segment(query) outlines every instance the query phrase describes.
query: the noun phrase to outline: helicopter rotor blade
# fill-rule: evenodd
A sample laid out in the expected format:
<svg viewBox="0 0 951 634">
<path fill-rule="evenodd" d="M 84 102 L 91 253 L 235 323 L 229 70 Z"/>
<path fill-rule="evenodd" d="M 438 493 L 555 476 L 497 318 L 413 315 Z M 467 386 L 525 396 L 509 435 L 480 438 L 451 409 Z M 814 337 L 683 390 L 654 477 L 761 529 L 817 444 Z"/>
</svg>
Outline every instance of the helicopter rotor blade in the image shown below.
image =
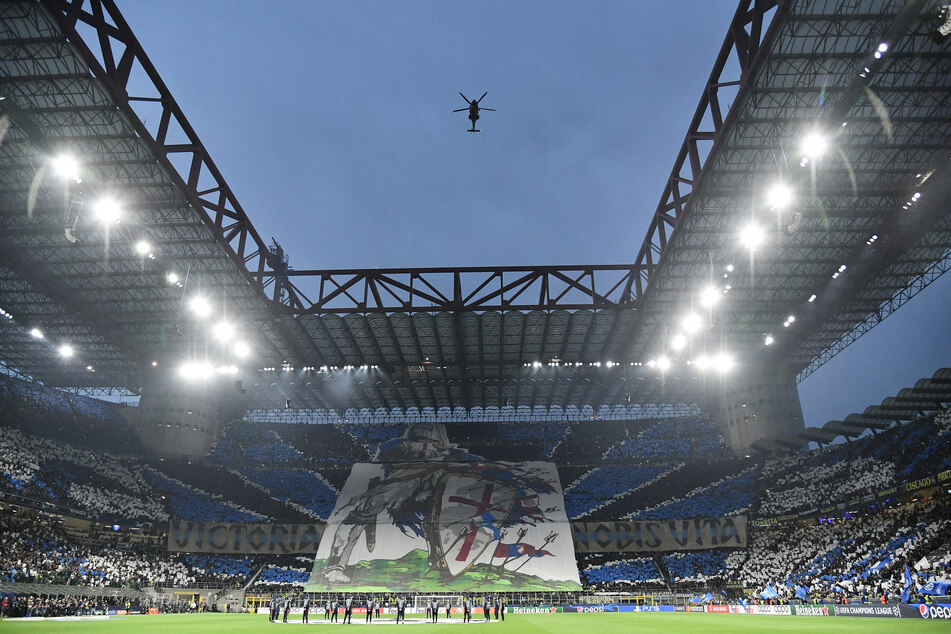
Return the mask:
<svg viewBox="0 0 951 634">
<path fill-rule="evenodd" d="M 451 112 L 460 112 L 469 110 L 469 108 L 462 108 L 460 109 L 456 109 Z"/>
<path fill-rule="evenodd" d="M 470 103 L 470 101 L 463 93 L 459 92 L 460 96 L 468 103 Z"/>
<path fill-rule="evenodd" d="M 481 107 L 480 110 L 483 111 L 495 111 L 495 109 L 485 107 Z"/>
<path fill-rule="evenodd" d="M 487 90 L 477 101 L 477 103 L 480 103 L 483 98 L 487 95 Z"/>
</svg>

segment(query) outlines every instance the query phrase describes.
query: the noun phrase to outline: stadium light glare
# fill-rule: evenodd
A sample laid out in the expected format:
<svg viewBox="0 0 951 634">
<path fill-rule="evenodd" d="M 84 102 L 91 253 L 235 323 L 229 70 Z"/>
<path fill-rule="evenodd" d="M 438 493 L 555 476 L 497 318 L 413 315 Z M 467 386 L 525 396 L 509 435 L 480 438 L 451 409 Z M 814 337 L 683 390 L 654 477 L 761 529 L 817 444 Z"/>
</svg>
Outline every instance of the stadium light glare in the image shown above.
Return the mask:
<svg viewBox="0 0 951 634">
<path fill-rule="evenodd" d="M 116 201 L 110 198 L 102 198 L 93 205 L 93 211 L 96 218 L 104 224 L 115 224 L 119 222 L 122 216 L 122 210 Z"/>
<path fill-rule="evenodd" d="M 40 340 L 44 338 L 44 333 L 37 327 L 35 327 L 30 329 L 29 333 L 32 338 Z"/>
<path fill-rule="evenodd" d="M 741 228 L 739 235 L 741 244 L 750 251 L 756 251 L 758 247 L 765 242 L 765 231 L 759 226 L 753 223 L 750 223 Z"/>
<path fill-rule="evenodd" d="M 63 154 L 52 159 L 51 164 L 54 170 L 59 177 L 65 180 L 71 180 L 77 183 L 82 182 L 78 174 L 79 168 L 79 164 L 72 156 Z"/>
<path fill-rule="evenodd" d="M 250 355 L 251 351 L 250 346 L 244 342 L 239 341 L 235 343 L 233 347 L 233 351 L 236 356 L 240 358 L 246 358 Z"/>
<path fill-rule="evenodd" d="M 167 280 L 169 284 L 174 284 L 178 283 L 180 278 L 179 277 L 176 272 L 169 272 L 166 277 Z"/>
<path fill-rule="evenodd" d="M 135 251 L 140 255 L 148 255 L 151 250 L 151 246 L 146 240 L 141 240 L 135 243 Z"/>
<path fill-rule="evenodd" d="M 720 299 L 721 293 L 716 287 L 710 286 L 703 289 L 700 294 L 700 302 L 704 307 L 711 308 L 717 304 Z"/>
<path fill-rule="evenodd" d="M 182 365 L 179 369 L 179 373 L 180 377 L 186 380 L 207 380 L 213 373 L 213 369 L 208 363 L 200 362 L 190 362 Z"/>
<path fill-rule="evenodd" d="M 656 359 L 655 365 L 660 371 L 665 372 L 671 367 L 671 361 L 666 357 L 662 356 Z"/>
<path fill-rule="evenodd" d="M 60 346 L 58 351 L 60 356 L 65 359 L 71 358 L 74 354 L 74 350 L 72 346 L 68 344 L 64 344 Z"/>
<path fill-rule="evenodd" d="M 676 334 L 671 340 L 671 348 L 675 351 L 680 351 L 684 349 L 687 343 L 687 339 L 685 335 L 681 334 Z"/>
<path fill-rule="evenodd" d="M 766 197 L 769 206 L 777 211 L 781 211 L 790 205 L 794 198 L 792 190 L 786 185 L 782 183 L 774 184 L 767 192 Z"/>
<path fill-rule="evenodd" d="M 772 345 L 775 341 L 774 337 L 771 335 L 766 335 L 765 339 L 764 340 L 764 345 L 768 346 Z"/>
<path fill-rule="evenodd" d="M 207 317 L 211 312 L 211 306 L 207 299 L 202 296 L 195 296 L 190 302 L 190 307 L 192 311 L 197 317 L 202 318 Z"/>
<path fill-rule="evenodd" d="M 717 370 L 722 373 L 726 373 L 732 370 L 735 365 L 734 359 L 728 353 L 719 353 L 715 358 L 713 362 Z"/>
<path fill-rule="evenodd" d="M 684 331 L 688 334 L 693 334 L 697 332 L 702 328 L 703 324 L 702 318 L 697 313 L 689 313 L 683 317 L 681 321 L 681 325 Z"/>
<path fill-rule="evenodd" d="M 804 137 L 801 148 L 804 158 L 811 160 L 815 160 L 821 157 L 827 149 L 828 145 L 825 137 L 817 133 L 813 132 Z"/>
<path fill-rule="evenodd" d="M 226 343 L 231 340 L 235 333 L 235 327 L 230 323 L 226 321 L 221 321 L 214 325 L 212 329 L 212 334 L 215 339 L 221 343 Z"/>
<path fill-rule="evenodd" d="M 702 371 L 710 367 L 710 359 L 705 356 L 699 356 L 694 360 L 694 364 L 698 369 Z"/>
</svg>

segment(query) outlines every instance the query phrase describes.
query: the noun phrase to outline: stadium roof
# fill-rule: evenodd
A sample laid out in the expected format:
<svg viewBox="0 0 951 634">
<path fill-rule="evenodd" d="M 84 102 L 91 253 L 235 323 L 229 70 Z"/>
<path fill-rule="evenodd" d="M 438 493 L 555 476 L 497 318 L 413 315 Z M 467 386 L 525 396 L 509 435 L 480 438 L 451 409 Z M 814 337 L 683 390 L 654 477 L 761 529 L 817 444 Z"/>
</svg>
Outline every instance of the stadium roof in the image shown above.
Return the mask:
<svg viewBox="0 0 951 634">
<path fill-rule="evenodd" d="M 55 386 L 140 388 L 149 371 L 208 358 L 240 367 L 239 341 L 253 350 L 256 373 L 239 372 L 257 405 L 327 408 L 465 408 L 511 405 L 545 407 L 703 401 L 702 361 L 728 355 L 748 362 L 785 363 L 801 379 L 871 328 L 947 269 L 951 245 L 949 157 L 951 153 L 951 38 L 938 38 L 934 3 L 926 0 L 850 2 L 740 2 L 641 249 L 630 265 L 294 271 L 278 245 L 262 240 L 112 1 L 23 0 L 0 5 L 0 111 L 8 126 L 0 152 L 0 307 L 8 317 L 0 332 L 3 364 Z M 196 294 L 239 327 L 216 337 L 190 316 Z M 113 197 L 125 214 L 117 225 L 96 219 L 99 198 Z M 80 163 L 62 180 L 52 160 L 67 151 Z M 762 242 L 751 254 L 739 234 L 753 222 Z M 820 134 L 828 146 L 824 156 L 801 145 L 809 134 Z M 789 202 L 769 197 L 777 182 L 788 186 Z M 687 333 L 682 318 L 693 311 L 700 317 Z M 64 342 L 75 349 L 72 359 L 60 356 Z"/>
<path fill-rule="evenodd" d="M 914 387 L 901 390 L 896 397 L 886 397 L 880 405 L 867 407 L 864 412 L 850 414 L 842 421 L 829 421 L 821 427 L 808 427 L 793 438 L 780 439 L 780 444 L 787 448 L 799 448 L 811 441 L 823 444 L 831 443 L 841 436 L 847 439 L 856 438 L 869 431 L 880 431 L 888 429 L 893 425 L 906 423 L 932 412 L 946 410 L 951 401 L 951 368 L 942 368 L 937 371 L 932 378 L 919 380 Z M 777 449 L 774 443 L 758 442 L 753 445 L 757 449 L 772 451 Z"/>
</svg>

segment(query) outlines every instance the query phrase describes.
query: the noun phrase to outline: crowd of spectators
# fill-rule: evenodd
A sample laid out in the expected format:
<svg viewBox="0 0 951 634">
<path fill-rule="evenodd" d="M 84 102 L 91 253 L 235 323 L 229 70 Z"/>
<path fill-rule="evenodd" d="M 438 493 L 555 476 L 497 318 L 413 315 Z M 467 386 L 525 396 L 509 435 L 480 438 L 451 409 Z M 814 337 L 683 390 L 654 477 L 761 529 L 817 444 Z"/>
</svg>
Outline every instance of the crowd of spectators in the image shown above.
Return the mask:
<svg viewBox="0 0 951 634">
<path fill-rule="evenodd" d="M 161 495 L 168 506 L 173 517 L 185 520 L 225 522 L 261 522 L 267 518 L 263 515 L 226 500 L 219 495 L 212 494 L 164 475 L 153 469 L 149 469 L 146 474 L 152 485 L 153 494 Z"/>
<path fill-rule="evenodd" d="M 666 467 L 649 465 L 641 466 L 624 466 L 610 465 L 589 470 L 585 475 L 564 490 L 565 508 L 569 519 L 579 519 L 620 495 L 637 489 L 657 479 L 666 472 Z"/>
<path fill-rule="evenodd" d="M 169 517 L 160 503 L 152 497 L 150 484 L 145 477 L 146 467 L 141 460 L 117 456 L 109 453 L 78 448 L 64 442 L 58 442 L 0 425 L 0 489 L 40 501 L 75 509 L 87 515 L 106 515 L 132 520 L 167 521 Z"/>
<path fill-rule="evenodd" d="M 326 480 L 317 473 L 304 469 L 258 468 L 238 468 L 233 471 L 249 483 L 262 489 L 272 498 L 286 503 L 312 517 L 325 520 L 329 517 L 334 507 L 338 493 Z"/>
<path fill-rule="evenodd" d="M 609 559 L 603 556 L 587 557 L 596 563 L 589 563 L 579 556 L 579 576 L 585 586 L 591 590 L 606 592 L 627 592 L 646 589 L 659 589 L 664 587 L 664 580 L 661 572 L 652 558 L 627 555 L 617 555 Z M 598 563 L 598 559 L 605 560 Z"/>
<path fill-rule="evenodd" d="M 910 424 L 898 425 L 873 435 L 869 434 L 847 443 L 832 445 L 814 451 L 774 455 L 765 460 L 756 485 L 758 495 L 757 516 L 768 517 L 825 506 L 829 500 L 849 501 L 898 485 L 905 481 L 933 474 L 951 467 L 951 416 L 944 412 L 930 418 L 923 418 Z"/>
<path fill-rule="evenodd" d="M 660 504 L 633 512 L 629 517 L 636 520 L 660 520 L 703 517 L 715 517 L 741 514 L 748 510 L 753 501 L 752 485 L 758 471 L 754 466 L 741 472 L 690 491 L 681 497 L 674 491 L 670 491 L 670 499 Z"/>
<path fill-rule="evenodd" d="M 818 594 L 841 593 L 875 595 L 899 588 L 903 562 L 925 562 L 915 574 L 918 581 L 946 577 L 951 555 L 951 517 L 947 502 L 929 501 L 887 510 L 871 503 L 873 493 L 951 468 L 951 414 L 945 412 L 815 451 L 792 452 L 757 459 L 725 456 L 723 440 L 706 418 L 694 416 L 667 421 L 593 421 L 589 423 L 454 423 L 452 439 L 480 455 L 556 461 L 565 481 L 565 508 L 570 519 L 664 520 L 744 514 L 766 518 L 824 507 L 837 509 L 818 523 L 805 519 L 751 531 L 747 548 L 663 553 L 650 557 L 629 555 L 579 555 L 579 571 L 590 590 L 715 586 L 729 581 L 754 588 L 769 585 L 787 594 L 800 585 Z M 128 430 L 114 408 L 8 379 L 0 380 L 0 400 L 17 405 L 0 417 L 0 493 L 56 507 L 59 513 L 161 526 L 171 518 L 201 521 L 264 522 L 271 516 L 237 502 L 253 497 L 262 507 L 279 502 L 312 518 L 327 519 L 353 463 L 370 459 L 380 442 L 403 434 L 404 423 L 293 425 L 239 421 L 228 425 L 204 463 L 246 489 L 242 496 L 223 488 L 206 490 L 185 473 L 175 474 L 130 444 L 93 444 L 95 437 L 110 429 Z M 256 575 L 255 584 L 269 588 L 302 587 L 309 573 L 311 559 L 173 554 L 157 542 L 127 540 L 125 534 L 76 536 L 49 517 L 4 515 L 0 515 L 0 580 L 110 587 L 134 587 L 204 583 L 242 584 Z M 12 421 L 18 417 L 85 421 L 75 433 L 56 434 L 53 422 L 40 424 L 36 432 Z M 852 500 L 865 501 L 861 511 L 849 512 Z M 35 400 L 36 411 L 23 409 Z"/>
<path fill-rule="evenodd" d="M 687 461 L 693 459 L 709 459 L 721 456 L 728 450 L 722 435 L 707 417 L 689 417 L 687 418 L 659 421 L 638 432 L 633 438 L 626 439 L 611 447 L 604 455 L 604 459 L 610 461 L 629 461 L 666 463 Z"/>
<path fill-rule="evenodd" d="M 16 514 L 6 513 L 0 516 L 0 581 L 90 586 L 95 587 L 120 587 L 139 588 L 157 585 L 184 586 L 195 583 L 195 577 L 185 564 L 159 546 L 129 539 L 118 534 L 109 538 L 98 535 L 71 535 L 52 517 L 37 513 L 29 514 L 22 511 Z"/>
</svg>

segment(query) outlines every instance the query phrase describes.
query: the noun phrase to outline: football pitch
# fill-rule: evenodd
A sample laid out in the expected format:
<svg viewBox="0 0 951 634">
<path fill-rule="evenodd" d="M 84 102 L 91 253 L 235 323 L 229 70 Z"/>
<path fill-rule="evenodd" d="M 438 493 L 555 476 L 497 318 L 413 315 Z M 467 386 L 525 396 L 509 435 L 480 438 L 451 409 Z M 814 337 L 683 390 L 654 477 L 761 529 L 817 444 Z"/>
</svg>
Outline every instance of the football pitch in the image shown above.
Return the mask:
<svg viewBox="0 0 951 634">
<path fill-rule="evenodd" d="M 703 632 L 731 634 L 770 632 L 787 632 L 800 634 L 858 632 L 864 633 L 889 632 L 950 632 L 951 625 L 948 621 L 912 620 L 897 620 L 893 618 L 785 616 L 676 613 L 672 614 L 647 613 L 625 614 L 512 614 L 504 621 L 462 623 L 460 618 L 445 623 L 443 619 L 436 625 L 423 623 L 400 626 L 401 630 L 431 634 L 440 633 L 483 632 L 494 634 L 615 634 L 677 632 Z M 153 633 L 174 632 L 178 634 L 220 632 L 232 634 L 270 632 L 290 634 L 306 631 L 320 632 L 342 626 L 323 623 L 322 613 L 308 625 L 301 624 L 299 615 L 287 624 L 268 622 L 266 615 L 218 614 L 138 615 L 90 621 L 3 620 L 0 630 L 5 634 L 46 632 L 88 634 L 100 633 Z M 391 618 L 383 618 L 379 624 L 365 625 L 361 619 L 346 627 L 346 631 L 385 632 L 396 626 Z"/>
</svg>

